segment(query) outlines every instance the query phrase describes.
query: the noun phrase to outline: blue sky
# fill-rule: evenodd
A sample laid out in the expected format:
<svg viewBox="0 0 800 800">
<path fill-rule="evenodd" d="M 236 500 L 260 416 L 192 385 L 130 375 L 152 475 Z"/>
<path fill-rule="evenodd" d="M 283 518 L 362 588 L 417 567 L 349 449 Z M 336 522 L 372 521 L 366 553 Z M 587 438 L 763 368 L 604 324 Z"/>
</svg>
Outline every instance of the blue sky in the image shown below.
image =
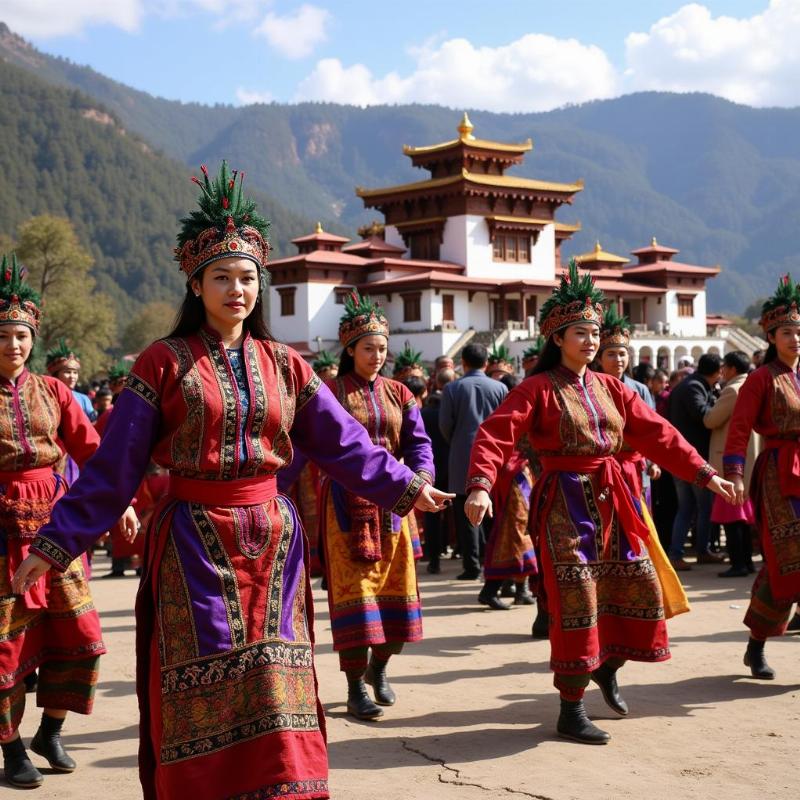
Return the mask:
<svg viewBox="0 0 800 800">
<path fill-rule="evenodd" d="M 460 0 L 407 0 L 403 3 L 347 0 L 69 0 L 0 0 L 0 18 L 44 51 L 69 58 L 134 87 L 168 98 L 209 103 L 288 102 L 309 99 L 365 104 L 418 101 L 505 111 L 546 110 L 557 106 L 644 89 L 711 92 L 750 105 L 800 106 L 800 62 L 796 43 L 800 40 L 800 0 L 708 0 L 693 4 L 664 0 L 578 1 L 507 0 L 500 2 Z"/>
</svg>

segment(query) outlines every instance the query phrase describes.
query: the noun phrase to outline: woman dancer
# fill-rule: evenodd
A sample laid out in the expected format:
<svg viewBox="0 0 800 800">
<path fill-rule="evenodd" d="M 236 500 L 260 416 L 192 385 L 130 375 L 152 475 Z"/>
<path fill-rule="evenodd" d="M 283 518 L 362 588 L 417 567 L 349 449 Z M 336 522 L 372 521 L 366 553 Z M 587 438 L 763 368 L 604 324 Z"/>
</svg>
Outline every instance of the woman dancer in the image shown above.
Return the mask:
<svg viewBox="0 0 800 800">
<path fill-rule="evenodd" d="M 25 707 L 25 677 L 39 668 L 37 705 L 44 708 L 40 727 L 31 743 L 31 750 L 45 758 L 56 772 L 72 772 L 77 766 L 64 749 L 60 734 L 67 710 L 88 715 L 92 709 L 100 655 L 106 652 L 88 584 L 85 559 L 74 557 L 65 562 L 62 575 L 30 581 L 23 591 L 12 591 L 11 575 L 24 560 L 40 527 L 48 520 L 54 503 L 64 492 L 64 480 L 57 472 L 62 462 L 62 444 L 80 466 L 94 453 L 100 439 L 64 381 L 32 374 L 26 367 L 40 325 L 40 299 L 22 279 L 15 255 L 10 264 L 4 255 L 0 275 L 0 612 L 0 731 L 6 779 L 14 786 L 32 788 L 43 783 L 43 776 L 29 759 L 18 731 Z M 126 534 L 135 534 L 135 516 L 126 516 Z"/>
<path fill-rule="evenodd" d="M 339 652 L 340 668 L 347 675 L 348 689 L 347 711 L 356 718 L 370 720 L 383 715 L 380 705 L 394 705 L 396 697 L 385 674 L 390 656 L 400 652 L 404 643 L 422 639 L 421 609 L 417 585 L 413 532 L 408 520 L 384 510 L 358 494 L 345 491 L 334 475 L 334 480 L 323 482 L 321 509 L 326 570 L 334 649 Z M 346 309 L 338 330 L 343 349 L 338 376 L 328 384 L 341 405 L 364 427 L 371 441 L 399 458 L 422 480 L 431 483 L 434 477 L 431 445 L 412 394 L 402 383 L 380 376 L 388 353 L 389 326 L 381 309 L 355 294 L 346 300 Z M 367 694 L 365 681 L 373 686 L 376 703 Z"/>
<path fill-rule="evenodd" d="M 199 208 L 183 221 L 177 257 L 187 279 L 187 291 L 174 333 L 141 353 L 115 406 L 99 449 L 40 535 L 13 581 L 20 591 L 51 565 L 60 571 L 110 525 L 140 484 L 150 459 L 170 471 L 169 490 L 153 516 L 146 542 L 146 564 L 137 600 L 137 687 L 141 713 L 139 766 L 144 798 L 218 800 L 222 797 L 328 798 L 324 725 L 313 668 L 311 607 L 305 541 L 294 506 L 276 491 L 276 473 L 293 459 L 293 441 L 343 485 L 402 515 L 415 504 L 432 511 L 442 498 L 419 477 L 370 442 L 363 429 L 346 414 L 299 354 L 269 338 L 262 316 L 268 225 L 242 193 L 241 178 L 224 163 L 216 180 L 210 180 L 205 169 Z"/>
<path fill-rule="evenodd" d="M 763 365 L 751 373 L 740 389 L 730 424 L 723 460 L 725 474 L 733 479 L 738 504 L 743 505 L 746 495 L 744 477 L 749 439 L 753 430 L 763 437 L 763 449 L 754 466 L 749 491 L 761 540 L 764 562 L 753 584 L 751 601 L 743 623 L 751 630 L 744 661 L 754 678 L 773 679 L 776 675 L 765 659 L 764 649 L 766 638 L 784 634 L 794 601 L 800 600 L 800 377 L 798 370 L 800 359 L 800 287 L 787 275 L 782 279 L 775 294 L 764 303 L 760 322 L 769 342 Z"/>
<path fill-rule="evenodd" d="M 581 699 L 590 679 L 598 683 L 609 706 L 619 714 L 627 713 L 618 691 L 615 673 L 626 659 L 656 662 L 670 658 L 661 588 L 646 545 L 651 535 L 615 457 L 625 438 L 634 448 L 660 461 L 677 474 L 733 497 L 731 484 L 720 479 L 675 430 L 642 402 L 638 395 L 615 378 L 586 370 L 597 352 L 603 314 L 601 293 L 595 289 L 590 275 L 579 276 L 574 260 L 551 298 L 542 307 L 540 325 L 547 342 L 533 376 L 522 382 L 481 426 L 473 446 L 467 484 L 467 512 L 472 523 L 477 525 L 491 506 L 489 491 L 521 435 L 527 433 L 544 471 L 537 483 L 532 512 L 550 614 L 551 665 L 561 697 L 558 735 L 585 743 L 604 744 L 611 738 L 588 719 Z"/>
</svg>

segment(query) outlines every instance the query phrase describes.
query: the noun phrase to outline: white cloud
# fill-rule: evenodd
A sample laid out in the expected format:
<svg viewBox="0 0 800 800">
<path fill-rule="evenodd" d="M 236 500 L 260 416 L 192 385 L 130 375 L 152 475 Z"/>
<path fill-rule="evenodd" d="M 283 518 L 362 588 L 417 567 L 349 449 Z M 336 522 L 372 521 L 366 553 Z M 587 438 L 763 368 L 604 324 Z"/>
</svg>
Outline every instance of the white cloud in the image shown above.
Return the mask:
<svg viewBox="0 0 800 800">
<path fill-rule="evenodd" d="M 235 93 L 237 105 L 250 105 L 260 103 L 270 103 L 275 99 L 273 95 L 267 91 L 250 90 L 244 87 L 238 87 Z"/>
<path fill-rule="evenodd" d="M 685 5 L 673 14 L 658 21 L 645 33 L 631 33 L 626 39 L 626 59 L 625 86 L 626 90 L 705 91 L 742 103 L 756 106 L 800 104 L 800 58 L 797 43 L 800 38 L 800 0 L 772 0 L 762 13 L 746 18 L 714 17 L 705 5 L 695 4 Z"/>
<path fill-rule="evenodd" d="M 330 12 L 320 7 L 304 3 L 295 12 L 280 16 L 272 12 L 268 13 L 262 23 L 255 29 L 254 34 L 264 36 L 271 46 L 290 59 L 297 59 L 306 57 L 312 53 L 316 46 L 327 39 L 327 28 L 331 20 Z"/>
<path fill-rule="evenodd" d="M 141 0 L 51 0 L 3 0 L 0 15 L 13 31 L 25 36 L 44 38 L 81 33 L 86 27 L 102 25 L 112 25 L 127 31 L 137 31 L 144 12 L 144 4 Z"/>
<path fill-rule="evenodd" d="M 552 109 L 566 103 L 613 96 L 618 93 L 618 77 L 606 54 L 596 46 L 585 45 L 574 39 L 561 39 L 539 34 L 528 34 L 507 45 L 496 47 L 477 47 L 464 38 L 452 39 L 410 51 L 417 63 L 413 72 L 404 77 L 394 72 L 376 78 L 364 64 L 344 66 L 338 58 L 321 59 L 311 74 L 300 83 L 295 100 L 323 100 L 360 105 L 414 102 L 437 103 L 449 106 L 478 108 L 496 111 L 535 111 Z"/>
</svg>

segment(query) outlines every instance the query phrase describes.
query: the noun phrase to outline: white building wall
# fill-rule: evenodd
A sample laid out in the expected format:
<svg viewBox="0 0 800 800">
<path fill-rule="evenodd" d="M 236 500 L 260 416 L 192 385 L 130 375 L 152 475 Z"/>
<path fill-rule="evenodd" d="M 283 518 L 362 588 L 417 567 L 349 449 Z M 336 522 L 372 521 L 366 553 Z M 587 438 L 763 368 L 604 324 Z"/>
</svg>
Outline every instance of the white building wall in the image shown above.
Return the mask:
<svg viewBox="0 0 800 800">
<path fill-rule="evenodd" d="M 336 304 L 334 288 L 330 283 L 308 283 L 308 292 L 309 347 L 313 350 L 317 349 L 317 337 L 321 338 L 324 348 L 337 340 L 337 336 L 339 321 L 344 311 L 344 304 Z"/>
<path fill-rule="evenodd" d="M 294 306 L 295 314 L 290 316 L 282 316 L 280 295 L 275 287 L 270 287 L 270 330 L 277 340 L 285 342 L 298 342 L 307 341 L 309 337 L 309 322 L 310 318 L 309 311 L 308 284 L 295 284 L 295 302 Z M 281 289 L 290 287 L 280 286 Z"/>
<path fill-rule="evenodd" d="M 667 290 L 662 305 L 666 305 L 666 321 L 669 325 L 670 334 L 687 337 L 700 336 L 706 336 L 706 291 L 693 292 L 689 290 Z M 678 312 L 678 294 L 685 295 L 694 294 L 694 317 L 679 317 Z"/>
<path fill-rule="evenodd" d="M 384 232 L 384 239 L 388 244 L 404 248 L 407 247 L 401 236 L 397 228 L 393 225 L 385 225 Z M 402 256 L 405 258 L 410 258 L 410 254 L 408 251 Z"/>
<path fill-rule="evenodd" d="M 391 335 L 389 342 L 389 350 L 395 354 L 402 350 L 407 340 L 413 349 L 422 352 L 422 359 L 427 362 L 433 362 L 437 357 L 446 353 L 456 342 L 461 336 L 461 332 L 449 331 L 427 331 L 416 333 L 406 333 Z"/>
</svg>

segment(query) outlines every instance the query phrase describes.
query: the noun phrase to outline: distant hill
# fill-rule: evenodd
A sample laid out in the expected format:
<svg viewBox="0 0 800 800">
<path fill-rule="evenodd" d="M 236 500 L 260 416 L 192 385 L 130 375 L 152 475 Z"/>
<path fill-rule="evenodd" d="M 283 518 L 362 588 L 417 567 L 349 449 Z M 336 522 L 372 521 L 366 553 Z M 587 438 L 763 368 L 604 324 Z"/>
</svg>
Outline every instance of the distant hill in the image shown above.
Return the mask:
<svg viewBox="0 0 800 800">
<path fill-rule="evenodd" d="M 599 238 L 605 249 L 622 254 L 657 237 L 660 243 L 680 248 L 680 259 L 702 264 L 721 263 L 725 272 L 708 285 L 714 310 L 739 312 L 755 298 L 771 290 L 780 272 L 796 270 L 800 216 L 800 109 L 754 109 L 702 94 L 643 93 L 536 114 L 498 114 L 469 111 L 478 136 L 509 141 L 533 137 L 535 148 L 517 174 L 564 181 L 583 178 L 587 184 L 572 208 L 561 211 L 563 221 L 581 220 L 583 229 L 564 250 L 567 255 L 589 250 Z M 169 157 L 193 166 L 225 157 L 248 172 L 248 180 L 275 203 L 307 219 L 339 220 L 325 226 L 353 236 L 356 226 L 378 215 L 366 211 L 354 193 L 355 185 L 379 186 L 423 177 L 402 154 L 402 144 L 430 144 L 454 137 L 459 113 L 442 107 L 414 105 L 361 108 L 331 104 L 208 106 L 164 100 L 126 86 L 87 68 L 39 52 L 0 24 L 0 59 L 25 69 L 51 84 L 80 90 L 114 114 L 120 125 Z M 278 241 L 309 231 L 309 225 L 273 214 Z"/>
</svg>

